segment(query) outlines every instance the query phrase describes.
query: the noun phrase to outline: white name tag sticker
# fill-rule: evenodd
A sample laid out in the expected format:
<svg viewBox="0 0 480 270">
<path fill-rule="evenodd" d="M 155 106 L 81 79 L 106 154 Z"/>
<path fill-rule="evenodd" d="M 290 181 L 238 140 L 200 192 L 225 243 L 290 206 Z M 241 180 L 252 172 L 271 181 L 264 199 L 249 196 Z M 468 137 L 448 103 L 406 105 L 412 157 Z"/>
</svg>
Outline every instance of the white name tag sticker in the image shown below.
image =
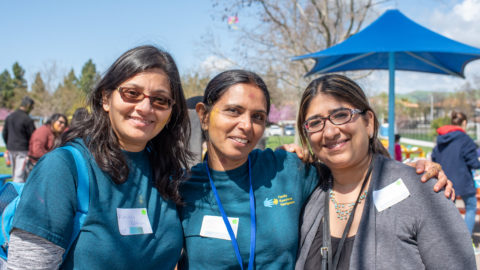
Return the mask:
<svg viewBox="0 0 480 270">
<path fill-rule="evenodd" d="M 153 233 L 148 217 L 146 208 L 117 208 L 117 215 L 119 230 L 121 235 L 132 235 L 145 234 L 149 234 Z"/>
<path fill-rule="evenodd" d="M 222 216 L 215 216 L 205 215 L 203 218 L 200 234 L 200 236 L 227 240 L 231 240 L 224 222 Z M 239 223 L 239 218 L 228 217 L 229 222 L 234 234 L 236 239 Z"/>
<path fill-rule="evenodd" d="M 373 191 L 373 200 L 375 205 L 378 212 L 380 212 L 396 204 L 405 199 L 410 195 L 409 191 L 400 177 L 398 180 L 380 190 Z"/>
</svg>

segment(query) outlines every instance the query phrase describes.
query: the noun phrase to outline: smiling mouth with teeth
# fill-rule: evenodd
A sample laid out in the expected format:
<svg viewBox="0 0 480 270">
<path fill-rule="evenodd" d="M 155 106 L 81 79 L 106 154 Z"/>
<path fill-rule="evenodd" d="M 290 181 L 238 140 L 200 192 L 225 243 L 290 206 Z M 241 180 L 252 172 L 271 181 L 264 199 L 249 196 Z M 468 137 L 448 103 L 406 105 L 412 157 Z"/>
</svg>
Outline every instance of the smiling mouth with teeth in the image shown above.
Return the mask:
<svg viewBox="0 0 480 270">
<path fill-rule="evenodd" d="M 343 141 L 339 141 L 333 144 L 325 144 L 325 148 L 326 147 L 330 149 L 337 147 L 339 145 L 344 143 L 348 141 L 349 140 L 341 140 Z"/>
<path fill-rule="evenodd" d="M 150 124 L 154 122 L 150 120 L 145 120 L 140 118 L 132 117 L 131 118 L 131 119 L 136 121 L 141 122 L 145 124 Z"/>
<path fill-rule="evenodd" d="M 248 143 L 248 140 L 247 139 L 235 138 L 231 138 L 236 141 L 244 144 Z"/>
</svg>

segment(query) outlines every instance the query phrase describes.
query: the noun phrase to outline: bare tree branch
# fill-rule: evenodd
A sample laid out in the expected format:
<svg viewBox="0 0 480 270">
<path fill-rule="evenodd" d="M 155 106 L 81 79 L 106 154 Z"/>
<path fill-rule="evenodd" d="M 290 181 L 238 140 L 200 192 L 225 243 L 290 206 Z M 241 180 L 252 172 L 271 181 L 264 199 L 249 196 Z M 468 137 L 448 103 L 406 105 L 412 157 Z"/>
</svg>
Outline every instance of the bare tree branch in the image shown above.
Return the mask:
<svg viewBox="0 0 480 270">
<path fill-rule="evenodd" d="M 238 66 L 255 71 L 268 78 L 269 87 L 272 92 L 278 92 L 277 98 L 287 95 L 298 95 L 312 78 L 304 78 L 305 74 L 310 70 L 314 63 L 311 59 L 291 62 L 291 57 L 322 50 L 344 40 L 359 31 L 364 23 L 375 11 L 374 7 L 380 3 L 391 0 L 365 0 L 285 0 L 281 1 L 271 0 L 232 0 L 227 2 L 218 0 L 213 0 L 215 9 L 219 11 L 216 16 L 224 21 L 232 14 L 237 15 L 242 23 L 242 18 L 258 18 L 258 23 L 247 23 L 239 25 L 240 29 L 231 33 L 237 40 L 235 47 L 228 50 L 223 50 L 213 42 L 208 43 L 210 53 L 224 59 L 229 59 Z M 287 98 L 276 102 L 291 102 L 292 99 Z M 358 76 L 367 76 L 368 72 Z"/>
</svg>

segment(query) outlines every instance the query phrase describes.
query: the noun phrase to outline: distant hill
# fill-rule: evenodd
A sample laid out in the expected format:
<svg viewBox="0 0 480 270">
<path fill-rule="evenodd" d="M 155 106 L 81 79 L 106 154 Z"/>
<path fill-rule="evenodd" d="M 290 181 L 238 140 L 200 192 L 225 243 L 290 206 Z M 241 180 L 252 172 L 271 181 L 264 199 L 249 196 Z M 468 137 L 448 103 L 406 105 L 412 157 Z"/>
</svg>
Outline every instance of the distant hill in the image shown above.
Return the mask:
<svg viewBox="0 0 480 270">
<path fill-rule="evenodd" d="M 396 98 L 399 99 L 405 98 L 412 102 L 429 102 L 431 97 L 432 92 L 436 97 L 441 96 L 445 97 L 450 95 L 453 93 L 447 92 L 435 92 L 418 90 L 416 91 L 415 91 L 403 94 L 396 94 Z"/>
</svg>

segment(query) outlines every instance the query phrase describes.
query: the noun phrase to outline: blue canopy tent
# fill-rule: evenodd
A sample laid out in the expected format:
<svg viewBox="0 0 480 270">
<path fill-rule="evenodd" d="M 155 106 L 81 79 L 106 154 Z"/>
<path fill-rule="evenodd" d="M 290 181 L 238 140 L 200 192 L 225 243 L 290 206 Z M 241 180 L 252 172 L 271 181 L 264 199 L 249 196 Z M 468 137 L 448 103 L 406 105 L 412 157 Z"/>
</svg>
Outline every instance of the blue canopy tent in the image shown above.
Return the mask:
<svg viewBox="0 0 480 270">
<path fill-rule="evenodd" d="M 314 74 L 356 70 L 375 69 L 389 69 L 389 104 L 388 113 L 389 127 L 388 131 L 389 143 L 389 151 L 393 157 L 394 149 L 395 102 L 395 70 L 416 71 L 457 76 L 464 78 L 464 68 L 469 62 L 480 58 L 480 49 L 457 42 L 436 33 L 414 22 L 397 10 L 387 10 L 384 14 L 364 29 L 341 43 L 321 51 L 295 57 L 291 60 L 300 60 L 310 58 L 315 59 L 315 65 L 305 76 Z"/>
</svg>

